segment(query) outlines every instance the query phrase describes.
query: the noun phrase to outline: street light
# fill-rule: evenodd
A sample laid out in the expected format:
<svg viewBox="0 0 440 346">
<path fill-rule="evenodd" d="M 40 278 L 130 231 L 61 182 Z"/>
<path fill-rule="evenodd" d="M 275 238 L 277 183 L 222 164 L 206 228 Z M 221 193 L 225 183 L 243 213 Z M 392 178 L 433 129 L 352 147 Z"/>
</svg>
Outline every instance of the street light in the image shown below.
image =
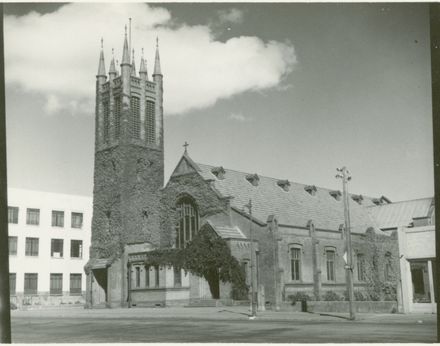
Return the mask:
<svg viewBox="0 0 440 346">
<path fill-rule="evenodd" d="M 353 279 L 352 251 L 351 234 L 350 223 L 349 204 L 347 182 L 351 180 L 351 177 L 350 173 L 345 166 L 341 168 L 337 168 L 338 173 L 335 177 L 342 179 L 343 187 L 344 216 L 345 221 L 346 241 L 346 245 L 347 257 L 345 269 L 346 269 L 347 285 L 349 302 L 349 306 L 350 320 L 355 320 L 355 315 L 353 303 L 354 298 Z"/>
<path fill-rule="evenodd" d="M 244 206 L 249 209 L 249 230 L 250 234 L 251 250 L 250 262 L 251 276 L 251 305 L 252 317 L 256 317 L 257 313 L 256 310 L 256 303 L 257 303 L 256 299 L 256 295 L 257 291 L 255 290 L 254 277 L 254 249 L 253 238 L 252 217 L 252 200 L 250 199 L 248 204 Z"/>
</svg>

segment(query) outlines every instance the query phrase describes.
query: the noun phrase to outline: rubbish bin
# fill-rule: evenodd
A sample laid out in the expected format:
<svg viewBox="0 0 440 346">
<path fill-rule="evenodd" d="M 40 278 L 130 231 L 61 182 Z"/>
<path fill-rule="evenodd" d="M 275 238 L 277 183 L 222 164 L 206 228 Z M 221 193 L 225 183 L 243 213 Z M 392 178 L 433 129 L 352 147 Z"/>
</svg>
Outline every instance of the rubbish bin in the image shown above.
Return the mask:
<svg viewBox="0 0 440 346">
<path fill-rule="evenodd" d="M 307 312 L 307 300 L 303 299 L 305 300 L 301 300 L 301 312 Z"/>
</svg>

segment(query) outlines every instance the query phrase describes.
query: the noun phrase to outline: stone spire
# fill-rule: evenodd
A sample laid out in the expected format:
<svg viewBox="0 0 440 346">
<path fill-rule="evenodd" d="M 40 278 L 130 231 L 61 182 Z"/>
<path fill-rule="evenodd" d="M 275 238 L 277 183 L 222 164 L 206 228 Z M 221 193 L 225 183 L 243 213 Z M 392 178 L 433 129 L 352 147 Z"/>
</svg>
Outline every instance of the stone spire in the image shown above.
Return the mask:
<svg viewBox="0 0 440 346">
<path fill-rule="evenodd" d="M 134 57 L 135 53 L 134 48 L 132 51 L 132 63 L 131 72 L 131 76 L 136 76 L 136 72 L 135 61 Z"/>
<path fill-rule="evenodd" d="M 125 33 L 123 49 L 123 55 L 121 63 L 121 65 L 125 64 L 130 65 L 129 54 L 128 44 L 127 37 L 127 28 L 125 25 Z"/>
<path fill-rule="evenodd" d="M 154 75 L 162 75 L 161 70 L 160 62 L 159 49 L 159 41 L 157 37 L 156 40 L 156 51 L 155 60 L 154 71 Z"/>
<path fill-rule="evenodd" d="M 98 72 L 97 76 L 106 76 L 105 67 L 104 57 L 103 46 L 103 38 L 101 38 L 101 48 L 100 57 L 99 61 Z"/>
<path fill-rule="evenodd" d="M 144 57 L 144 51 L 142 47 L 142 53 L 140 65 L 139 73 L 141 77 L 145 76 L 145 79 L 148 79 L 148 75 L 146 63 Z"/>
<path fill-rule="evenodd" d="M 117 73 L 115 65 L 114 53 L 114 49 L 112 49 L 112 59 L 111 61 L 109 70 L 109 74 L 112 74 L 117 75 Z"/>
</svg>

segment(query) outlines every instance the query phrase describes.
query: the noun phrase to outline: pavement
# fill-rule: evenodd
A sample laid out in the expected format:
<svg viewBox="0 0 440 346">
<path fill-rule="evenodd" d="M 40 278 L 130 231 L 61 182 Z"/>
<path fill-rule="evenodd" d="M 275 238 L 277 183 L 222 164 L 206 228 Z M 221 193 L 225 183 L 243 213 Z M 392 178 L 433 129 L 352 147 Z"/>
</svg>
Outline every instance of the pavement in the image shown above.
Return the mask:
<svg viewBox="0 0 440 346">
<path fill-rule="evenodd" d="M 180 307 L 150 308 L 85 309 L 77 307 L 20 311 L 16 310 L 11 312 L 13 342 L 70 342 L 284 342 L 436 342 L 436 315 L 428 314 L 357 314 L 355 322 L 348 320 L 348 314 L 285 312 L 266 311 L 258 313 L 254 320 L 249 320 L 250 312 L 248 307 L 202 307 L 184 308 Z"/>
</svg>

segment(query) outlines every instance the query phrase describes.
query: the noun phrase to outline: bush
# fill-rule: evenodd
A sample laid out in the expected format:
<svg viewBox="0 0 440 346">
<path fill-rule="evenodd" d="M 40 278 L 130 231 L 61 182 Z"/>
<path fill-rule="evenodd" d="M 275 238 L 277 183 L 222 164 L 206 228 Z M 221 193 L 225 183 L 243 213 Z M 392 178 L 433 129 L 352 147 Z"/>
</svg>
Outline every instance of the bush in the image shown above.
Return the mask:
<svg viewBox="0 0 440 346">
<path fill-rule="evenodd" d="M 304 292 L 296 292 L 296 293 L 287 297 L 290 302 L 291 300 L 291 305 L 293 305 L 293 306 L 298 302 L 305 300 L 308 301 L 312 300 L 310 296 Z"/>
<path fill-rule="evenodd" d="M 364 294 L 360 291 L 354 291 L 354 297 L 355 301 L 366 301 L 367 299 L 366 295 L 365 297 Z"/>
<path fill-rule="evenodd" d="M 331 291 L 327 291 L 323 296 L 323 300 L 326 301 L 339 301 L 343 300 L 343 297 L 342 297 L 338 294 L 335 292 Z"/>
<path fill-rule="evenodd" d="M 17 309 L 17 305 L 15 303 L 11 302 L 10 303 L 10 309 L 12 310 L 16 310 Z"/>
</svg>

